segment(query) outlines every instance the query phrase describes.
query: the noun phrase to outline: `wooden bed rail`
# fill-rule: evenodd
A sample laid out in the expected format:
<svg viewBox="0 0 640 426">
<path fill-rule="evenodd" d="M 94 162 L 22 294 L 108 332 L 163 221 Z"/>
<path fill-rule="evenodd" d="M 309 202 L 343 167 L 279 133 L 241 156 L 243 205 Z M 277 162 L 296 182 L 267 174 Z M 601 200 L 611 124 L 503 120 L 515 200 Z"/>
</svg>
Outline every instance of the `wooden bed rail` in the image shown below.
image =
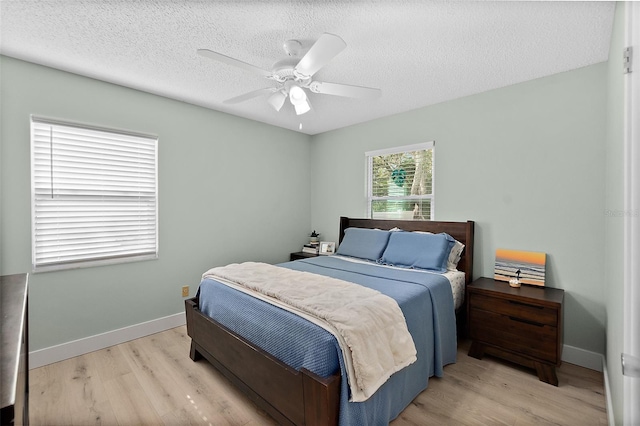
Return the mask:
<svg viewBox="0 0 640 426">
<path fill-rule="evenodd" d="M 341 379 L 339 372 L 325 379 L 303 368 L 299 371 L 293 369 L 214 320 L 199 312 L 198 297 L 185 300 L 188 334 L 192 339 L 190 354 L 191 359 L 195 361 L 204 357 L 239 389 L 243 391 L 252 401 L 282 425 L 336 425 L 338 421 L 340 386 Z"/>
</svg>

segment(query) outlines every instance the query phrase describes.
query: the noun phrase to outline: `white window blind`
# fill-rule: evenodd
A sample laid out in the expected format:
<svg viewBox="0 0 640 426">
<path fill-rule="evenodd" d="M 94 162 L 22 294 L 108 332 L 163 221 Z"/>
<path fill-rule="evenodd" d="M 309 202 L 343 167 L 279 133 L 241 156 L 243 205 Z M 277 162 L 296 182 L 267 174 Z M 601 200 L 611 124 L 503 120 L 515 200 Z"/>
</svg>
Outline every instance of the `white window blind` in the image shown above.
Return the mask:
<svg viewBox="0 0 640 426">
<path fill-rule="evenodd" d="M 77 125 L 32 117 L 31 122 L 32 161 L 33 259 L 34 271 L 75 267 L 114 262 L 137 260 L 157 257 L 158 241 L 157 234 L 157 138 L 148 136 Z"/>
<path fill-rule="evenodd" d="M 434 141 L 420 144 L 366 152 L 365 156 L 367 161 L 367 203 L 368 217 L 379 219 L 434 220 Z"/>
</svg>

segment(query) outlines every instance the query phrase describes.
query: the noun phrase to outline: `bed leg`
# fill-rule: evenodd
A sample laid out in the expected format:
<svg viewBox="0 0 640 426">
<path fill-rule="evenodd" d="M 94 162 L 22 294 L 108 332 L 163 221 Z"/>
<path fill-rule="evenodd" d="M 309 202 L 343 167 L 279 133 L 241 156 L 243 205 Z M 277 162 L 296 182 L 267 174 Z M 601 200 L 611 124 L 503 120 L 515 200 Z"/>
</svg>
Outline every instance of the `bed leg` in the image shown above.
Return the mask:
<svg viewBox="0 0 640 426">
<path fill-rule="evenodd" d="M 203 358 L 202 354 L 196 349 L 196 345 L 194 341 L 192 340 L 190 348 L 190 357 L 193 361 L 197 361 Z"/>
</svg>

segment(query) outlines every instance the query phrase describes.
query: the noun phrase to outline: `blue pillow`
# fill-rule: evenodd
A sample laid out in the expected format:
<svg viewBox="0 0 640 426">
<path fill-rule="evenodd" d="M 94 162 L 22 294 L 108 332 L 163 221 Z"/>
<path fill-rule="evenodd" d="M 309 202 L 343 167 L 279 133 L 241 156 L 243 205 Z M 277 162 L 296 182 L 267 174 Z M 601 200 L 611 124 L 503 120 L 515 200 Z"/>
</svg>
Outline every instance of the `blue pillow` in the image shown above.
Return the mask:
<svg viewBox="0 0 640 426">
<path fill-rule="evenodd" d="M 390 232 L 376 229 L 356 228 L 347 228 L 343 239 L 336 253 L 336 254 L 354 257 L 376 261 L 380 259 L 389 239 Z"/>
<path fill-rule="evenodd" d="M 394 232 L 390 237 L 388 244 L 382 256 L 381 263 L 403 267 L 425 269 L 444 273 L 447 269 L 447 262 L 451 249 L 455 243 L 454 239 L 446 233 L 437 234 L 410 232 Z"/>
</svg>

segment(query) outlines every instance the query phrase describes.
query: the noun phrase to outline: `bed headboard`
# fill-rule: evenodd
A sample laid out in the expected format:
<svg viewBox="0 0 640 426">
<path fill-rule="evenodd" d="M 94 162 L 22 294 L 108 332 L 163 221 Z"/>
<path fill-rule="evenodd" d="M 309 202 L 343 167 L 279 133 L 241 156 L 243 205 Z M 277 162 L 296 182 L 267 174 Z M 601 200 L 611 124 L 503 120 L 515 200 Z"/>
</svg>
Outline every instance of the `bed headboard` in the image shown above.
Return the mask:
<svg viewBox="0 0 640 426">
<path fill-rule="evenodd" d="M 467 284 L 471 283 L 473 271 L 474 221 L 458 222 L 426 221 L 410 220 L 357 219 L 357 218 L 340 217 L 340 228 L 339 241 L 341 242 L 344 236 L 344 230 L 350 227 L 365 228 L 374 228 L 388 230 L 396 227 L 406 231 L 420 231 L 436 233 L 440 233 L 445 232 L 466 246 L 458 265 L 458 270 L 465 272 L 465 280 Z"/>
</svg>

